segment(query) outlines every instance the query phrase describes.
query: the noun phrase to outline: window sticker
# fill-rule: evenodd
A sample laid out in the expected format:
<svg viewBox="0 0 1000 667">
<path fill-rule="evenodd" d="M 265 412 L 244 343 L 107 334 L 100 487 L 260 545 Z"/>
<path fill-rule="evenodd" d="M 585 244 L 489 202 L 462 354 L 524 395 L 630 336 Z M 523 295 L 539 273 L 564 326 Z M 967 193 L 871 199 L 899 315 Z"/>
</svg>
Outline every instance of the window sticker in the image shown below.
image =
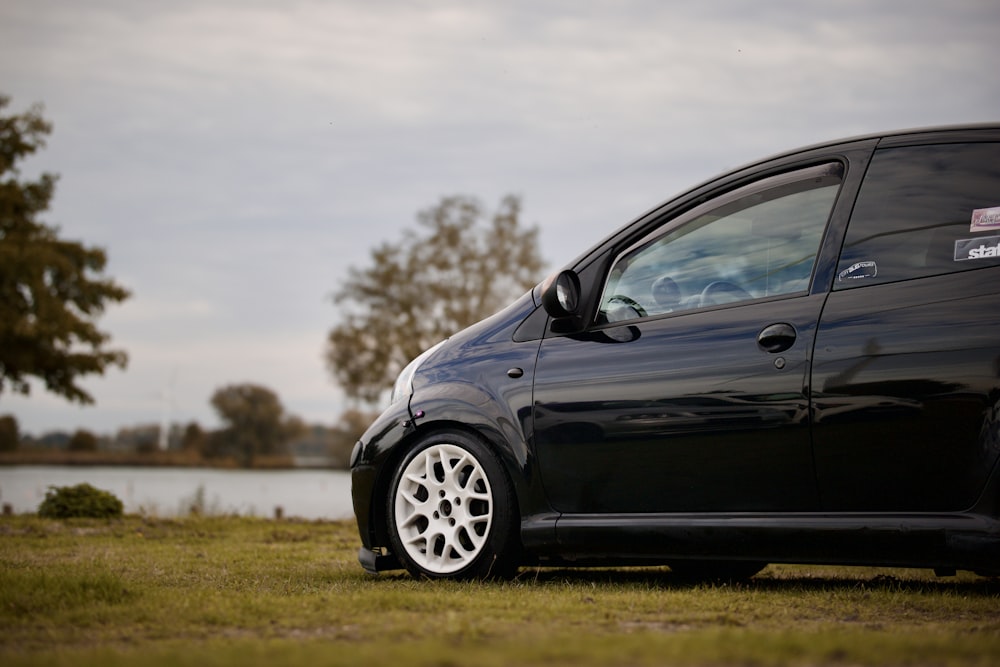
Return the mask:
<svg viewBox="0 0 1000 667">
<path fill-rule="evenodd" d="M 971 239 L 964 239 L 955 241 L 954 258 L 955 261 L 963 261 L 979 259 L 995 258 L 1000 257 L 1000 236 L 990 236 Z"/>
<path fill-rule="evenodd" d="M 973 210 L 970 232 L 994 230 L 1000 230 L 1000 207 L 990 207 L 992 208 L 979 209 Z"/>
<path fill-rule="evenodd" d="M 858 262 L 852 265 L 838 274 L 838 282 L 857 280 L 868 278 L 873 278 L 877 276 L 877 265 L 875 261 L 868 260 Z"/>
</svg>

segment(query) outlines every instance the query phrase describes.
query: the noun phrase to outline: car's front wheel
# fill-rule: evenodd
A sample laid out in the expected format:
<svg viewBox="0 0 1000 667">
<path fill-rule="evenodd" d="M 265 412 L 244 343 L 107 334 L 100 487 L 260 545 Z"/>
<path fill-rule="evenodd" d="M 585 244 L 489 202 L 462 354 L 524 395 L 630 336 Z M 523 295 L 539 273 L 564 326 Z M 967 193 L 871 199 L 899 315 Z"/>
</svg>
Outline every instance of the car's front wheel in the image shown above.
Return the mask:
<svg viewBox="0 0 1000 667">
<path fill-rule="evenodd" d="M 391 484 L 387 510 L 392 548 L 408 571 L 415 576 L 434 578 L 481 578 L 510 576 L 516 568 L 517 540 L 517 515 L 511 485 L 501 464 L 491 449 L 479 440 L 459 431 L 434 433 L 420 441 L 400 462 Z"/>
</svg>

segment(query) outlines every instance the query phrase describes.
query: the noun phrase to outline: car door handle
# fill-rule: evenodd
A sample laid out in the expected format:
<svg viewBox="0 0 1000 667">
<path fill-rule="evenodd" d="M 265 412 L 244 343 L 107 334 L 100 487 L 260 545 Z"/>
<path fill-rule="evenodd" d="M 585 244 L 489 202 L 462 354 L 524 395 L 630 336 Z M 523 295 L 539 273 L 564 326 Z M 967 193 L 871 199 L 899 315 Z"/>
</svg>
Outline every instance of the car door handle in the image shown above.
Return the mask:
<svg viewBox="0 0 1000 667">
<path fill-rule="evenodd" d="M 796 331 L 790 324 L 784 323 L 775 323 L 764 328 L 759 334 L 757 338 L 757 344 L 763 350 L 769 353 L 779 353 L 788 350 L 794 343 L 796 339 Z"/>
</svg>

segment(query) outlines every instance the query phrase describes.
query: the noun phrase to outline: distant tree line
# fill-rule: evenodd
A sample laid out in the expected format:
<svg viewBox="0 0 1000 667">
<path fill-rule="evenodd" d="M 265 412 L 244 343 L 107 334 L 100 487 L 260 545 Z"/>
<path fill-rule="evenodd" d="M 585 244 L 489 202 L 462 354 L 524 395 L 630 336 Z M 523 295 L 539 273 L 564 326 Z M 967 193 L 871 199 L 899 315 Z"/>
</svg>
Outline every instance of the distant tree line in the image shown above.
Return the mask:
<svg viewBox="0 0 1000 667">
<path fill-rule="evenodd" d="M 196 422 L 169 425 L 168 450 L 184 452 L 190 457 L 210 465 L 214 462 L 233 461 L 244 467 L 254 467 L 264 461 L 296 456 L 326 461 L 327 466 L 344 468 L 348 467 L 350 451 L 375 414 L 353 409 L 346 409 L 335 426 L 307 424 L 299 418 L 286 413 L 277 395 L 271 390 L 259 384 L 232 384 L 221 388 L 212 395 L 211 402 L 224 426 L 208 431 Z M 0 452 L 35 449 L 52 449 L 73 452 L 127 452 L 150 454 L 159 451 L 161 425 L 150 423 L 120 428 L 114 435 L 99 435 L 85 429 L 68 432 L 49 432 L 37 437 L 21 434 L 17 420 L 13 415 L 0 416 Z"/>
</svg>

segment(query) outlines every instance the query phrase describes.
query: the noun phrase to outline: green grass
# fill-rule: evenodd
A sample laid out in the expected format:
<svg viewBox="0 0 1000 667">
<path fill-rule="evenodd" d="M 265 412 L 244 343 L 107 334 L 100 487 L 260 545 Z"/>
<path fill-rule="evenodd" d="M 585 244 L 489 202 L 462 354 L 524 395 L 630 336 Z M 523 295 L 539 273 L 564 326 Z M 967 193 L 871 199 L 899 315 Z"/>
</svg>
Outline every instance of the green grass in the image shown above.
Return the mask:
<svg viewBox="0 0 1000 667">
<path fill-rule="evenodd" d="M 0 518 L 0 664 L 105 665 L 133 664 L 278 665 L 641 665 L 990 665 L 1000 663 L 1000 583 L 968 575 L 938 580 L 927 571 L 774 566 L 741 585 L 690 585 L 675 580 L 665 568 L 589 570 L 524 569 L 513 582 L 467 583 L 417 581 L 399 573 L 370 577 L 356 563 L 357 536 L 353 524 L 214 517 L 173 520 L 127 517 L 121 520 L 44 520 L 30 515 Z"/>
</svg>

